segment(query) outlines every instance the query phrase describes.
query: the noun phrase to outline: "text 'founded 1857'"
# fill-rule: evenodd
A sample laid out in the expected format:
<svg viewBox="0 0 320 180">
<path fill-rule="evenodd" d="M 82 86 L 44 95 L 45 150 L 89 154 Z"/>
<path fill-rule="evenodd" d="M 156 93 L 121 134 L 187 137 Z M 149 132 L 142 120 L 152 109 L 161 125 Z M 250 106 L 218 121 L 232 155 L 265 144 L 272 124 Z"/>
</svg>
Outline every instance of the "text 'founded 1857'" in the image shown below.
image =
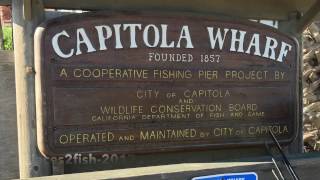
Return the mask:
<svg viewBox="0 0 320 180">
<path fill-rule="evenodd" d="M 211 147 L 233 145 L 262 144 L 270 138 L 268 132 L 272 131 L 282 142 L 289 142 L 295 137 L 297 124 L 297 76 L 298 72 L 297 57 L 297 45 L 294 39 L 284 35 L 269 27 L 251 22 L 238 22 L 215 20 L 208 17 L 176 16 L 153 15 L 155 14 L 88 13 L 62 17 L 51 20 L 37 29 L 35 37 L 35 49 L 39 49 L 36 56 L 38 144 L 42 153 L 48 156 L 53 155 L 80 152 L 97 152 L 134 153 Z"/>
</svg>

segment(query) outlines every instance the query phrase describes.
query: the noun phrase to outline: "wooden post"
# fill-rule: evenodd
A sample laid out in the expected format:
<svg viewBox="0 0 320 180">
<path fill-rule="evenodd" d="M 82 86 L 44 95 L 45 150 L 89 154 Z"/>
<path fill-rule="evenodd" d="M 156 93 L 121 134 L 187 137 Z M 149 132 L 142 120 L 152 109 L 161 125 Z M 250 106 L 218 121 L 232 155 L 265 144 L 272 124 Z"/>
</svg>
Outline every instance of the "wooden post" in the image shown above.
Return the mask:
<svg viewBox="0 0 320 180">
<path fill-rule="evenodd" d="M 298 93 L 298 106 L 297 110 L 298 116 L 298 135 L 296 139 L 289 145 L 288 149 L 287 149 L 289 153 L 294 154 L 302 153 L 303 151 L 303 124 L 302 120 L 303 116 L 302 107 L 303 104 L 302 99 L 302 79 L 301 81 L 302 74 L 301 69 L 302 71 L 302 67 L 300 63 L 302 59 L 302 37 L 300 32 L 297 32 L 297 22 L 299 21 L 300 17 L 300 13 L 298 12 L 293 12 L 289 14 L 288 15 L 288 20 L 286 21 L 279 21 L 279 26 L 278 30 L 290 36 L 294 36 L 296 39 L 298 43 L 298 61 L 297 63 L 299 67 L 300 65 L 299 72 L 299 85 L 297 95 Z"/>
<path fill-rule="evenodd" d="M 20 178 L 26 178 L 46 175 L 50 175 L 51 170 L 49 161 L 43 158 L 40 154 L 37 148 L 36 131 L 35 95 L 35 83 L 34 60 L 34 48 L 33 37 L 35 28 L 44 18 L 43 5 L 41 0 L 12 0 L 13 16 L 13 26 L 14 44 L 15 66 L 17 113 L 18 137 L 19 162 L 20 172 Z"/>
<path fill-rule="evenodd" d="M 315 17 L 319 14 L 320 8 L 320 0 L 317 0 L 311 7 L 302 17 L 297 23 L 296 27 L 296 31 L 301 34 L 312 22 Z"/>
</svg>

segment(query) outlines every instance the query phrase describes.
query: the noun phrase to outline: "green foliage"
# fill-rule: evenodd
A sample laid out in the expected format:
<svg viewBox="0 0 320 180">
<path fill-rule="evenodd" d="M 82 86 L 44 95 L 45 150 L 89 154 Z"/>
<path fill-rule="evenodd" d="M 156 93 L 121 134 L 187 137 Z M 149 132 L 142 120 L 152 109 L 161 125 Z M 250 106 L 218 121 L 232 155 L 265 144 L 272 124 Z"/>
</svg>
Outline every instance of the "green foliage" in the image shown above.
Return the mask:
<svg viewBox="0 0 320 180">
<path fill-rule="evenodd" d="M 12 31 L 12 27 L 8 26 L 7 27 L 3 27 L 3 40 L 4 50 L 13 50 L 13 42 Z"/>
</svg>

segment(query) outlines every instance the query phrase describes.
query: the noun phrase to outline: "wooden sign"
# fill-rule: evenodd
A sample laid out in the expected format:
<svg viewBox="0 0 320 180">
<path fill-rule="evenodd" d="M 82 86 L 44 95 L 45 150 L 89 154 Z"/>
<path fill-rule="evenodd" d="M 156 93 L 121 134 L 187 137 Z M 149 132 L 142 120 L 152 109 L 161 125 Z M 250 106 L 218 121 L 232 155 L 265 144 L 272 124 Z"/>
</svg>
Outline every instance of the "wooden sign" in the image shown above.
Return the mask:
<svg viewBox="0 0 320 180">
<path fill-rule="evenodd" d="M 296 41 L 272 28 L 252 22 L 241 22 L 222 20 L 204 16 L 127 13 L 87 13 L 61 17 L 49 21 L 37 28 L 35 36 L 36 62 L 36 80 L 38 145 L 41 152 L 47 156 L 60 155 L 69 153 L 144 153 L 164 151 L 201 149 L 219 147 L 258 145 L 270 141 L 269 130 L 273 132 L 282 143 L 290 143 L 297 135 L 298 99 L 298 49 Z"/>
</svg>

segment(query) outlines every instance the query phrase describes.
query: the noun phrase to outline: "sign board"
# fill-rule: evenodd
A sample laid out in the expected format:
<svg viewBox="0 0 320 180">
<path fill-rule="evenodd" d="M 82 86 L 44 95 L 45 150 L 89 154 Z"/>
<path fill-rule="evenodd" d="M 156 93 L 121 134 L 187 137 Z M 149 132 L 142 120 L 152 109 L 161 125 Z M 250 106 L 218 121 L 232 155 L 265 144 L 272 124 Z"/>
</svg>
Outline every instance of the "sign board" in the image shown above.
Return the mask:
<svg viewBox="0 0 320 180">
<path fill-rule="evenodd" d="M 245 172 L 243 173 L 235 173 L 223 174 L 213 175 L 197 177 L 196 177 L 191 180 L 258 180 L 258 177 L 256 173 L 252 172 Z"/>
<path fill-rule="evenodd" d="M 186 14 L 124 13 L 105 13 L 89 13 L 66 16 L 51 20 L 37 28 L 35 35 L 37 116 L 38 144 L 40 151 L 47 156 L 78 152 L 89 153 L 110 152 L 115 153 L 143 153 L 242 145 L 259 145 L 270 139 L 268 131 L 271 130 L 281 142 L 288 143 L 294 139 L 297 131 L 298 83 L 298 48 L 295 40 L 269 27 L 252 22 L 241 22 L 216 19 L 212 17 Z"/>
</svg>

